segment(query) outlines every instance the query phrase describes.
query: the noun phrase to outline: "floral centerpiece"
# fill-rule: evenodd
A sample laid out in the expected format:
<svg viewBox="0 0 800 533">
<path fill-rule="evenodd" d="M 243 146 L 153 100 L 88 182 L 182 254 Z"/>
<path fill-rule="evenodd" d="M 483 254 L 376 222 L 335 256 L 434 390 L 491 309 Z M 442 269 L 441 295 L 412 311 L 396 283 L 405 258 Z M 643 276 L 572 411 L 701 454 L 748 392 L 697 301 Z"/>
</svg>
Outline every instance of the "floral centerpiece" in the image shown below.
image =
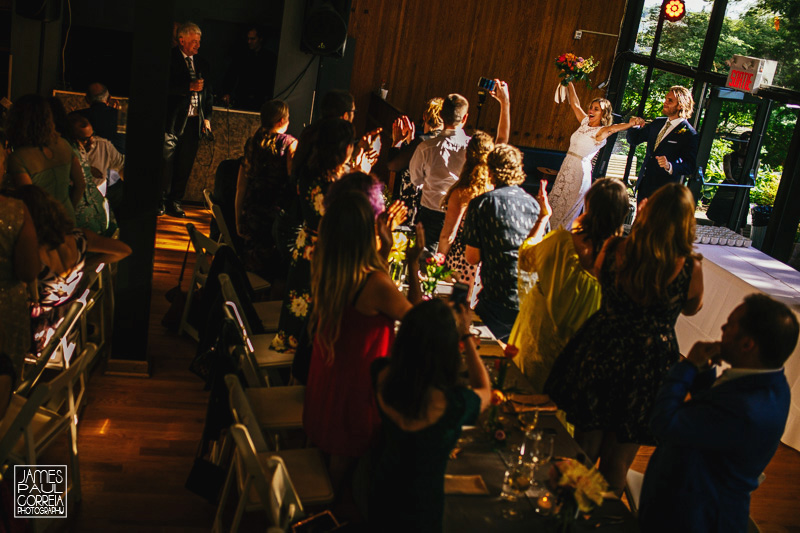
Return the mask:
<svg viewBox="0 0 800 533">
<path fill-rule="evenodd" d="M 594 61 L 593 57 L 586 58 L 580 57 L 572 53 L 565 53 L 556 58 L 555 65 L 559 72 L 559 77 L 562 78 L 556 90 L 555 99 L 555 103 L 560 103 L 566 100 L 566 88 L 570 82 L 574 82 L 585 81 L 587 88 L 591 88 L 589 74 L 595 70 L 599 63 Z"/>
<path fill-rule="evenodd" d="M 435 293 L 437 286 L 440 281 L 449 280 L 453 277 L 453 271 L 445 267 L 445 254 L 437 253 L 432 256 L 428 257 L 425 264 L 425 270 L 424 275 L 420 276 L 422 294 L 426 299 L 430 299 Z"/>
<path fill-rule="evenodd" d="M 403 267 L 405 263 L 406 251 L 409 245 L 409 238 L 405 233 L 398 231 L 392 232 L 392 247 L 388 256 L 390 277 L 398 284 L 402 282 Z"/>
<path fill-rule="evenodd" d="M 562 458 L 555 461 L 550 472 L 548 484 L 555 499 L 555 513 L 561 524 L 561 531 L 569 531 L 571 525 L 580 513 L 587 513 L 602 504 L 603 498 L 607 495 L 608 487 L 607 483 L 601 474 L 594 468 L 588 468 L 578 461 L 570 458 Z"/>
</svg>

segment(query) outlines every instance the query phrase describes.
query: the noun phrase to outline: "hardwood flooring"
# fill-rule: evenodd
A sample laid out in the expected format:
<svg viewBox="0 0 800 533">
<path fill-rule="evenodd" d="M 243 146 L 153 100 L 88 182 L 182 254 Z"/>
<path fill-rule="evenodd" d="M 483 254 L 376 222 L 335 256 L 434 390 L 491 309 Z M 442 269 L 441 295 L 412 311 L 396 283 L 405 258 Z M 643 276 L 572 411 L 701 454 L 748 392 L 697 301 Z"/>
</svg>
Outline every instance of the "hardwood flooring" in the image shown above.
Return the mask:
<svg viewBox="0 0 800 533">
<path fill-rule="evenodd" d="M 160 533 L 210 531 L 216 507 L 183 488 L 201 435 L 208 395 L 199 379 L 187 370 L 196 348 L 193 340 L 168 332 L 159 322 L 169 306 L 163 294 L 176 284 L 188 238 L 183 223 L 191 221 L 207 234 L 209 218 L 205 210 L 188 207 L 186 220 L 163 217 L 159 219 L 153 286 L 149 349 L 153 362 L 151 378 L 135 378 L 103 375 L 101 364 L 95 370 L 88 388 L 87 403 L 79 424 L 79 444 L 83 500 L 67 519 L 56 524 L 54 530 L 68 532 Z M 752 496 L 751 514 L 763 533 L 800 533 L 800 453 L 782 444 L 766 471 L 766 480 Z M 652 449 L 642 449 L 633 467 L 643 472 Z M 246 514 L 242 530 L 264 530 L 263 525 Z M 66 457 L 66 446 L 56 444 L 46 458 L 58 461 L 60 451 Z M 191 253 L 182 287 L 188 287 L 192 266 Z"/>
</svg>

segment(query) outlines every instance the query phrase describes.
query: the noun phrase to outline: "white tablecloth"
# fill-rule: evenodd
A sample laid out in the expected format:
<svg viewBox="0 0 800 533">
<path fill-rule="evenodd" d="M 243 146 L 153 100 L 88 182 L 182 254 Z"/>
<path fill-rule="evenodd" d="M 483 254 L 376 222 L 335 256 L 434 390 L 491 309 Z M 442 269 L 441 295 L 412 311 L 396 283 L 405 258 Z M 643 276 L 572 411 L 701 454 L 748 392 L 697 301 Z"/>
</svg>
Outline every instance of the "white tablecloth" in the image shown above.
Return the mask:
<svg viewBox="0 0 800 533">
<path fill-rule="evenodd" d="M 723 246 L 697 245 L 697 249 L 704 257 L 703 265 L 704 285 L 704 305 L 700 312 L 692 317 L 680 316 L 676 325 L 676 331 L 681 351 L 685 354 L 697 340 L 720 340 L 722 327 L 731 311 L 740 304 L 747 295 L 756 292 L 762 292 L 788 305 L 800 318 L 800 272 L 770 257 L 756 249 Z M 792 401 L 785 431 L 781 441 L 800 451 L 800 342 L 786 363 L 785 371 L 792 393 Z"/>
</svg>

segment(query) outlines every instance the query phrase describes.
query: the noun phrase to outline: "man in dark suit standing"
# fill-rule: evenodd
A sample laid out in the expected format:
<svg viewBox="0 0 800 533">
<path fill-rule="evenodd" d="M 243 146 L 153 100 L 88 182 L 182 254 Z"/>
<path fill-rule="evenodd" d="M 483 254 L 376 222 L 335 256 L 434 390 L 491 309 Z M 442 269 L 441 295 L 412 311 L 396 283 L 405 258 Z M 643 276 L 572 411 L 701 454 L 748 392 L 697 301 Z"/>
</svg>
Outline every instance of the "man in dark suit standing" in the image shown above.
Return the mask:
<svg viewBox="0 0 800 533">
<path fill-rule="evenodd" d="M 627 139 L 632 148 L 643 142 L 647 142 L 646 154 L 637 181 L 637 201 L 641 202 L 662 186 L 670 182 L 679 182 L 684 175 L 693 174 L 696 170 L 696 163 L 699 139 L 696 131 L 686 120 L 692 115 L 694 104 L 691 92 L 683 86 L 672 86 L 668 92 L 663 103 L 664 117 L 660 117 L 649 123 L 645 123 L 644 119 L 636 117 L 636 127 L 627 130 Z"/>
<path fill-rule="evenodd" d="M 641 531 L 653 532 L 746 533 L 748 524 L 750 493 L 757 488 L 759 476 L 774 455 L 785 427 L 790 405 L 790 389 L 784 374 L 783 364 L 793 352 L 798 338 L 798 319 L 787 306 L 762 294 L 752 294 L 732 312 L 722 330 L 721 342 L 697 342 L 684 360 L 674 365 L 658 393 L 651 421 L 651 430 L 659 442 L 645 473 L 640 505 Z M 731 366 L 718 377 L 712 363 L 727 362 Z"/>
<path fill-rule="evenodd" d="M 177 29 L 178 45 L 171 51 L 170 77 L 164 150 L 165 164 L 165 171 L 163 183 L 163 202 L 159 213 L 177 217 L 186 217 L 181 205 L 197 151 L 200 137 L 211 132 L 210 116 L 212 111 L 213 99 L 210 86 L 204 80 L 210 76 L 210 68 L 208 62 L 196 55 L 199 49 L 201 40 L 201 29 L 193 22 L 186 22 Z"/>
</svg>

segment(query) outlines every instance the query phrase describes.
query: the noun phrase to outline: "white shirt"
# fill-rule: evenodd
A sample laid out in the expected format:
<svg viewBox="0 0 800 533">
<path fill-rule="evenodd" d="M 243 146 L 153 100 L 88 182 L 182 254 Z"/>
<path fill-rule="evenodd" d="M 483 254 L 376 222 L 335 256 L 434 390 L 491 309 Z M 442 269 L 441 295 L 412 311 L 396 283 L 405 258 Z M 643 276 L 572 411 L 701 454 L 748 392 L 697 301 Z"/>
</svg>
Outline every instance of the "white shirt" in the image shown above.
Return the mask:
<svg viewBox="0 0 800 533">
<path fill-rule="evenodd" d="M 90 166 L 98 169 L 102 174 L 104 178 L 94 180 L 99 189 L 104 183 L 110 169 L 120 173 L 124 167 L 124 155 L 120 154 L 111 142 L 104 138 L 95 135 L 93 144 L 91 148 L 87 153 L 81 145 L 80 148 L 81 152 L 85 153 L 88 162 Z"/>
<path fill-rule="evenodd" d="M 194 99 L 190 99 L 190 104 L 188 114 L 189 117 L 198 116 L 198 106 L 194 105 Z M 194 69 L 196 75 L 196 68 L 193 61 L 193 57 L 186 54 L 181 50 L 181 55 L 182 53 L 184 59 L 184 63 L 187 64 L 187 71 L 188 69 L 188 64 L 186 60 L 187 58 L 191 61 L 192 65 L 192 69 Z"/>
<path fill-rule="evenodd" d="M 412 183 L 417 186 L 422 185 L 422 193 L 421 206 L 440 212 L 444 211 L 440 204 L 450 187 L 458 180 L 466 158 L 466 148 L 470 138 L 462 128 L 444 130 L 436 137 L 423 141 L 416 149 L 409 163 L 409 170 Z"/>
<path fill-rule="evenodd" d="M 663 143 L 665 138 L 669 135 L 673 129 L 679 125 L 684 119 L 680 117 L 666 121 L 669 125 L 662 138 L 661 142 Z M 668 162 L 667 172 L 671 175 L 673 170 L 671 162 Z"/>
</svg>

